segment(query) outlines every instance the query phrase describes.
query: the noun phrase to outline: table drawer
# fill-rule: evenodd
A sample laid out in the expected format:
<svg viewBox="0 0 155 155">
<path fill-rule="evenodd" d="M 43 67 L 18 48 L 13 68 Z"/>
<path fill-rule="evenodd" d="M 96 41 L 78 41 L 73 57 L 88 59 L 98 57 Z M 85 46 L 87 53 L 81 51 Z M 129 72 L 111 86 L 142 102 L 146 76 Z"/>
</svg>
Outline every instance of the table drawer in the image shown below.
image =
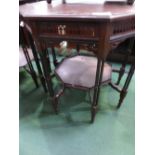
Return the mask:
<svg viewBox="0 0 155 155">
<path fill-rule="evenodd" d="M 73 23 L 57 22 L 38 22 L 37 24 L 38 34 L 41 35 L 42 35 L 61 36 L 59 37 L 65 36 L 80 37 L 95 38 L 99 36 L 99 34 L 98 29 L 96 24 L 94 23 Z"/>
</svg>

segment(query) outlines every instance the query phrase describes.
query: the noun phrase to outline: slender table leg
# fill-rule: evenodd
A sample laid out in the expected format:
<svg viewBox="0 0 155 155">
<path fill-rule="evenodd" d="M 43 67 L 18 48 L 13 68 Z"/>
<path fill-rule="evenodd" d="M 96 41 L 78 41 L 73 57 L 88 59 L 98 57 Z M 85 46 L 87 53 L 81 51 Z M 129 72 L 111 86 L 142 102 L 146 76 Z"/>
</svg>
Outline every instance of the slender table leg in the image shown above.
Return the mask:
<svg viewBox="0 0 155 155">
<path fill-rule="evenodd" d="M 55 50 L 53 46 L 52 47 L 52 51 L 53 61 L 55 68 L 58 64 L 58 62 L 56 58 Z"/>
<path fill-rule="evenodd" d="M 35 72 L 32 64 L 27 50 L 24 46 L 22 46 L 24 53 L 25 56 L 30 70 L 29 73 L 30 73 L 35 84 L 38 89 L 39 85 L 40 84 L 38 84 L 36 72 Z"/>
<path fill-rule="evenodd" d="M 43 68 L 44 74 L 48 89 L 48 91 L 52 101 L 52 105 L 55 112 L 57 113 L 57 110 L 55 104 L 56 106 L 54 99 L 54 91 L 52 86 L 53 86 L 51 79 L 50 72 L 51 68 L 50 70 L 50 65 L 49 61 L 50 62 L 48 57 L 47 54 L 47 49 L 45 49 L 41 48 L 40 55 Z"/>
<path fill-rule="evenodd" d="M 133 64 L 132 62 L 131 67 L 126 80 L 122 90 L 121 90 L 120 95 L 119 104 L 118 102 L 117 108 L 121 108 L 120 107 L 127 93 L 127 90 L 132 77 L 134 73 L 135 67 L 135 63 L 133 60 Z M 135 39 L 133 38 L 131 38 L 128 46 L 128 53 L 126 58 L 126 62 L 130 53 L 131 54 L 132 51 L 134 47 L 135 41 Z"/>
<path fill-rule="evenodd" d="M 35 72 L 31 61 L 28 53 L 27 49 L 26 45 L 27 46 L 26 44 L 28 40 L 27 39 L 27 35 L 25 35 L 25 29 L 23 27 L 19 27 L 21 35 L 21 38 L 19 39 L 21 39 L 23 51 L 25 56 L 30 70 L 29 73 L 30 73 L 35 84 L 38 89 L 39 85 L 40 84 L 38 84 L 36 72 Z"/>
<path fill-rule="evenodd" d="M 97 66 L 96 75 L 95 84 L 94 93 L 92 106 L 91 111 L 91 123 L 95 122 L 94 121 L 97 109 L 98 101 L 100 90 L 100 85 L 102 78 L 103 69 L 104 65 L 104 61 L 98 58 Z"/>
<path fill-rule="evenodd" d="M 120 69 L 119 74 L 118 81 L 117 79 L 116 85 L 120 85 L 119 84 L 121 80 L 123 75 L 124 75 L 125 71 L 126 64 L 128 63 L 128 59 L 130 55 L 132 52 L 134 44 L 134 38 L 130 38 L 128 47 L 126 55 L 125 54 L 124 60 Z"/>
<path fill-rule="evenodd" d="M 133 63 L 131 66 L 130 70 L 124 85 L 123 88 L 120 93 L 120 97 L 119 102 L 117 106 L 117 108 L 121 108 L 120 107 L 127 93 L 127 90 L 131 80 L 134 73 L 135 68 L 135 64 Z"/>
<path fill-rule="evenodd" d="M 102 79 L 103 69 L 104 65 L 104 61 L 102 59 L 101 61 L 101 66 L 99 80 L 98 85 L 98 89 L 96 99 L 96 104 L 97 106 L 98 102 L 100 91 L 100 87 Z"/>
<path fill-rule="evenodd" d="M 28 38 L 29 36 L 30 46 L 31 46 L 34 58 L 38 71 L 40 80 L 42 85 L 45 92 L 47 92 L 47 89 L 45 79 L 43 75 L 39 60 L 36 49 L 34 43 L 34 42 L 31 35 L 29 33 L 28 36 L 29 34 Z"/>
<path fill-rule="evenodd" d="M 119 75 L 118 79 L 116 83 L 116 85 L 119 85 L 122 78 L 125 72 L 126 62 L 124 61 L 119 71 Z"/>
</svg>

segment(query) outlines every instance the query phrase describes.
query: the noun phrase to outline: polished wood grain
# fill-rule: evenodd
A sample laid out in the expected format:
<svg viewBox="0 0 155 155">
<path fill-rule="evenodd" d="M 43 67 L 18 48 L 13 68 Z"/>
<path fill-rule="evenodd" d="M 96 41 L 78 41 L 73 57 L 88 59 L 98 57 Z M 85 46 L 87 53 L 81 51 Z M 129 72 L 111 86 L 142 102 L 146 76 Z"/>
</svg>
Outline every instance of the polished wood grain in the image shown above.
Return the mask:
<svg viewBox="0 0 155 155">
<path fill-rule="evenodd" d="M 115 19 L 115 18 L 131 16 L 135 14 L 135 7 L 134 5 L 130 5 L 117 3 L 104 3 L 103 5 L 97 4 L 81 4 L 83 5 L 76 3 L 78 4 L 65 4 L 65 5 L 60 1 L 54 1 L 50 4 L 49 4 L 45 1 L 40 1 L 42 2 L 33 3 L 20 6 L 19 10 L 23 17 L 28 18 L 37 18 L 35 19 L 41 18 L 45 19 L 45 17 L 52 20 L 55 18 L 63 18 L 67 20 L 70 20 L 70 18 L 75 19 L 81 19 L 85 20 L 88 19 L 95 20 L 102 19 L 100 20 L 111 19 Z"/>
</svg>

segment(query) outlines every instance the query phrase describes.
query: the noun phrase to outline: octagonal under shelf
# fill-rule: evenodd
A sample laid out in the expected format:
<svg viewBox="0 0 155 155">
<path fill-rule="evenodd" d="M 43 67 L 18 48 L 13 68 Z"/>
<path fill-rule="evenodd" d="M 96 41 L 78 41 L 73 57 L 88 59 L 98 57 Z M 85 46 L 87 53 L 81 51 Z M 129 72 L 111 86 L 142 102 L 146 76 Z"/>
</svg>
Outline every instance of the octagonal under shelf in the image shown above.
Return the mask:
<svg viewBox="0 0 155 155">
<path fill-rule="evenodd" d="M 77 55 L 79 56 L 75 56 L 64 59 L 60 64 L 55 70 L 56 75 L 60 78 L 63 83 L 70 85 L 73 87 L 75 87 L 88 88 L 86 89 L 93 88 L 95 85 L 95 81 L 97 65 L 97 57 L 87 56 Z M 111 77 L 112 69 L 111 65 L 104 63 L 103 73 L 102 78 L 102 84 L 107 83 L 111 81 Z"/>
</svg>

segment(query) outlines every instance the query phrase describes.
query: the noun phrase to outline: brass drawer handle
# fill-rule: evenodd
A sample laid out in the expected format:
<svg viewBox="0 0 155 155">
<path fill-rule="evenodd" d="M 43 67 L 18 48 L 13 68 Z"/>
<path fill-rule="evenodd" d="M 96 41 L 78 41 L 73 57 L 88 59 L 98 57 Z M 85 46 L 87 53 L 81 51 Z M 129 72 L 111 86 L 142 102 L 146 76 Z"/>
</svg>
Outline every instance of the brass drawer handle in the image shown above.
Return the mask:
<svg viewBox="0 0 155 155">
<path fill-rule="evenodd" d="M 66 30 L 64 29 L 66 29 L 66 25 L 59 25 L 58 28 L 58 34 L 61 35 L 65 35 L 66 34 Z"/>
</svg>

